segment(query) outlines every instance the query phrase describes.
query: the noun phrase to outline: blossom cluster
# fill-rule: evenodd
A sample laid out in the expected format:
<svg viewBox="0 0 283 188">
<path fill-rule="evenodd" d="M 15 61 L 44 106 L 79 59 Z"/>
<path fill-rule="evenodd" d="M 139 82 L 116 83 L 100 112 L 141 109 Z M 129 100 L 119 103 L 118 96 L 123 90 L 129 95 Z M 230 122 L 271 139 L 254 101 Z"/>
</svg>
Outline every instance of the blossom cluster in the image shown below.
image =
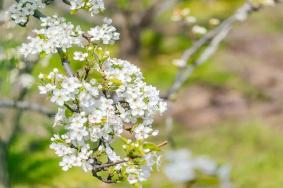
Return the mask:
<svg viewBox="0 0 283 188">
<path fill-rule="evenodd" d="M 230 181 L 230 167 L 226 165 L 219 165 L 214 161 L 205 156 L 193 157 L 190 151 L 183 149 L 178 150 L 174 150 L 165 152 L 165 157 L 168 162 L 164 167 L 164 171 L 167 176 L 172 182 L 183 183 L 194 181 L 198 179 L 202 175 L 214 177 L 218 179 L 220 183 L 226 187 L 231 184 Z"/>
<path fill-rule="evenodd" d="M 88 33 L 91 37 L 91 41 L 94 42 L 98 42 L 100 41 L 104 44 L 111 44 L 115 42 L 116 40 L 120 40 L 119 39 L 120 34 L 117 32 L 115 31 L 117 30 L 114 26 L 110 25 L 112 24 L 112 20 L 107 18 L 104 19 L 104 24 L 100 26 L 96 26 L 96 27 L 90 29 L 90 31 L 88 31 Z"/>
<path fill-rule="evenodd" d="M 133 184 L 143 181 L 147 179 L 158 157 L 156 153 L 156 149 L 146 148 L 149 144 L 144 142 L 148 137 L 157 135 L 159 131 L 153 130 L 152 125 L 154 116 L 158 113 L 163 113 L 166 108 L 166 104 L 159 96 L 158 90 L 154 87 L 146 84 L 143 80 L 142 74 L 138 68 L 126 61 L 118 59 L 109 58 L 96 70 L 103 75 L 105 80 L 101 81 L 94 79 L 86 80 L 75 77 L 68 77 L 61 74 L 56 69 L 48 75 L 40 75 L 43 84 L 39 88 L 41 94 L 48 94 L 50 97 L 50 101 L 58 105 L 58 112 L 56 115 L 54 124 L 60 131 L 52 137 L 52 141 L 51 148 L 54 149 L 56 154 L 62 158 L 60 165 L 65 171 L 74 166 L 80 167 L 85 171 L 93 171 L 96 163 L 100 164 L 99 159 L 103 154 L 110 160 L 107 162 L 117 162 L 124 158 L 115 153 L 111 145 L 116 139 L 123 139 L 122 133 L 125 131 L 125 126 L 131 126 L 126 129 L 132 134 L 137 142 L 133 143 L 128 139 L 123 147 L 126 151 L 130 149 L 124 157 L 128 157 L 129 161 L 120 166 L 117 170 L 124 169 L 130 183 Z M 138 155 L 131 156 L 135 150 L 139 150 Z M 63 135 L 58 133 L 63 131 Z M 141 146 L 146 149 L 140 149 Z"/>
<path fill-rule="evenodd" d="M 98 14 L 100 12 L 104 11 L 105 9 L 104 1 L 102 0 L 70 0 L 70 9 L 74 11 L 76 11 L 80 9 L 84 9 L 90 11 L 92 16 L 93 15 Z"/>
<path fill-rule="evenodd" d="M 74 46 L 85 47 L 85 41 L 83 36 L 83 32 L 79 26 L 75 26 L 71 23 L 67 22 L 64 18 L 56 16 L 46 17 L 41 18 L 41 29 L 32 31 L 37 35 L 34 37 L 28 36 L 29 42 L 23 44 L 20 50 L 20 53 L 25 56 L 42 53 L 48 54 L 52 54 L 57 53 L 59 48 L 65 52 L 69 48 Z M 111 25 L 112 21 L 111 19 L 105 18 L 103 24 L 90 29 L 87 33 L 89 34 L 88 36 L 91 42 L 95 43 L 112 44 L 119 39 L 119 33 L 117 32 L 115 27 Z"/>
<path fill-rule="evenodd" d="M 65 172 L 73 167 L 79 167 L 101 180 L 115 182 L 126 180 L 131 184 L 138 184 L 148 178 L 153 168 L 159 164 L 160 157 L 158 153 L 161 147 L 146 140 L 150 137 L 158 135 L 158 130 L 154 130 L 152 126 L 155 115 L 163 113 L 166 109 L 166 102 L 161 99 L 158 90 L 154 87 L 145 83 L 143 76 L 139 68 L 127 61 L 110 57 L 110 53 L 104 49 L 104 45 L 111 44 L 119 39 L 119 34 L 113 25 L 111 19 L 105 18 L 104 23 L 86 31 L 82 31 L 79 26 L 75 26 L 63 18 L 55 16 L 50 17 L 46 16 L 40 18 L 42 28 L 34 31 L 35 36 L 28 38 L 29 42 L 22 45 L 20 52 L 25 56 L 42 53 L 47 54 L 59 53 L 62 59 L 66 59 L 65 65 L 71 61 L 81 62 L 81 68 L 74 73 L 67 71 L 68 77 L 56 68 L 48 74 L 39 74 L 40 84 L 39 89 L 40 93 L 48 95 L 51 102 L 59 107 L 55 117 L 54 126 L 55 133 L 51 139 L 52 142 L 50 146 L 61 159 L 60 165 Z M 71 10 L 86 9 L 94 14 L 104 10 L 104 4 L 102 0 L 70 0 Z M 119 149 L 115 148 L 117 142 L 124 145 Z M 74 47 L 79 49 L 74 52 L 69 49 Z"/>
<path fill-rule="evenodd" d="M 51 17 L 45 17 L 41 18 L 41 23 L 42 29 L 34 30 L 34 33 L 37 35 L 34 37 L 28 37 L 29 43 L 24 43 L 19 51 L 25 56 L 41 53 L 43 52 L 47 54 L 56 53 L 58 48 L 61 48 L 64 52 L 68 48 L 72 47 L 74 45 L 81 45 L 81 40 L 80 35 L 81 37 L 82 32 L 79 26 L 76 27 L 72 24 L 61 17 L 53 16 Z"/>
<path fill-rule="evenodd" d="M 20 0 L 19 2 L 11 6 L 9 11 L 11 17 L 17 24 L 24 25 L 28 22 L 29 16 L 35 15 L 34 14 L 35 10 L 40 9 L 38 8 L 43 8 L 47 5 L 41 1 L 43 0 Z"/>
</svg>

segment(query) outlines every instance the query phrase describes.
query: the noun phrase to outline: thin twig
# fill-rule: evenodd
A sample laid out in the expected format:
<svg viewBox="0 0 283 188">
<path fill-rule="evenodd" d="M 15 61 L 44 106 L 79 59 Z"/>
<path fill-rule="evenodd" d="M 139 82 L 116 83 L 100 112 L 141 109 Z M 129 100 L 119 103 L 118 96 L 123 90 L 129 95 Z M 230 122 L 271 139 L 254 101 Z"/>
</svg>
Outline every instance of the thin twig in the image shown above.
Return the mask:
<svg viewBox="0 0 283 188">
<path fill-rule="evenodd" d="M 72 5 L 71 4 L 69 0 L 62 0 L 63 2 L 64 3 L 68 5 Z"/>
<path fill-rule="evenodd" d="M 168 141 L 163 141 L 163 142 L 157 145 L 157 147 L 161 148 L 167 145 L 168 143 Z"/>
<path fill-rule="evenodd" d="M 67 73 L 69 77 L 73 77 L 74 75 L 74 74 L 68 60 L 67 56 L 63 51 L 61 48 L 57 48 L 58 53 L 60 57 L 62 65 L 66 73 Z"/>
<path fill-rule="evenodd" d="M 109 167 L 124 163 L 129 162 L 126 160 L 122 160 L 120 161 L 109 163 L 103 164 L 94 166 L 94 167 L 93 171 L 97 171 L 96 172 L 106 168 L 110 168 Z"/>
</svg>

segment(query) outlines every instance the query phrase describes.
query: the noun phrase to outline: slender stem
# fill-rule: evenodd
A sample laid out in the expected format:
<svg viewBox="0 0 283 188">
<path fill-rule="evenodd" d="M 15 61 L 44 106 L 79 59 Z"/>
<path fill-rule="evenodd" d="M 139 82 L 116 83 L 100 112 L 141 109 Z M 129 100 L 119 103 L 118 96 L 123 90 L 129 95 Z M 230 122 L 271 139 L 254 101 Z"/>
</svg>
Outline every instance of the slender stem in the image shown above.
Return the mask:
<svg viewBox="0 0 283 188">
<path fill-rule="evenodd" d="M 68 75 L 70 77 L 74 77 L 74 74 L 71 67 L 70 66 L 67 56 L 63 51 L 61 48 L 58 48 L 57 50 L 61 60 L 62 65 L 64 69 Z"/>
<path fill-rule="evenodd" d="M 113 180 L 110 178 L 108 178 L 106 179 L 101 176 L 97 174 L 98 172 L 105 169 L 105 168 L 109 168 L 109 167 L 124 163 L 129 162 L 125 160 L 120 160 L 122 161 L 119 161 L 111 163 L 104 164 L 98 165 L 94 165 L 94 167 L 92 171 L 92 175 L 103 182 L 109 184 L 117 183 L 120 180 Z"/>
<path fill-rule="evenodd" d="M 45 15 L 39 11 L 37 10 L 36 9 L 33 15 L 34 17 L 38 19 L 44 18 L 47 16 Z"/>
<path fill-rule="evenodd" d="M 94 167 L 93 171 L 99 171 L 103 169 L 108 168 L 112 166 L 113 166 L 124 163 L 129 162 L 125 160 L 121 160 L 121 161 L 114 162 L 105 164 L 103 164 L 95 166 Z"/>
</svg>

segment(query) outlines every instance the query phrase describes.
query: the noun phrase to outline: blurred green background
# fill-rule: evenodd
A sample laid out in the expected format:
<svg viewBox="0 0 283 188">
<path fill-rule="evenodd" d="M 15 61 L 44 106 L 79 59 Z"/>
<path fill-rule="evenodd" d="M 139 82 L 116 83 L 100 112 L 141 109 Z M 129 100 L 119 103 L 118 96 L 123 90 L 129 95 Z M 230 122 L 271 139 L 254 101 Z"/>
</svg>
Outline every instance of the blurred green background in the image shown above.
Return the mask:
<svg viewBox="0 0 283 188">
<path fill-rule="evenodd" d="M 230 164 L 232 168 L 232 182 L 236 188 L 281 188 L 283 184 L 283 131 L 282 127 L 283 115 L 283 6 L 275 8 L 271 7 L 253 15 L 244 23 L 237 24 L 214 56 L 210 60 L 195 71 L 171 106 L 174 119 L 174 126 L 172 134 L 177 148 L 186 148 L 191 149 L 194 155 L 206 155 L 221 163 Z M 20 121 L 21 127 L 9 148 L 8 163 L 12 187 L 36 187 L 84 188 L 93 187 L 130 187 L 126 184 L 112 185 L 105 185 L 88 174 L 83 173 L 80 169 L 73 169 L 67 172 L 63 172 L 58 165 L 59 159 L 49 148 L 49 140 L 52 133 L 52 120 L 33 112 L 26 112 Z M 148 27 L 141 32 L 141 47 L 139 55 L 135 62 L 140 66 L 148 82 L 158 87 L 164 93 L 173 81 L 177 68 L 172 65 L 172 61 L 180 56 L 185 49 L 192 44 L 185 31 L 174 30 L 174 24 L 168 24 L 172 10 L 157 18 L 155 25 L 159 28 Z M 222 20 L 229 16 L 240 6 L 243 1 L 237 0 L 193 0 L 181 2 L 180 7 L 189 7 L 201 25 L 207 25 L 209 18 L 214 17 Z M 31 29 L 37 25 L 35 20 L 26 29 L 21 27 L 1 28 L 0 46 L 3 51 L 16 47 L 23 42 Z M 17 88 L 11 86 L 9 80 L 10 70 L 17 66 L 10 61 L 2 61 L 0 65 L 0 98 L 9 98 L 17 95 Z M 168 182 L 162 171 L 154 174 L 149 181 L 145 183 L 145 187 L 163 188 L 168 187 L 185 187 Z M 75 23 L 79 23 L 84 28 L 91 26 L 91 22 L 85 21 L 83 17 L 69 16 L 68 11 L 61 11 L 60 7 L 55 6 L 47 10 L 48 13 L 59 12 Z M 0 109 L 0 133 L 4 126 L 14 123 L 15 110 L 7 109 Z M 58 56 L 50 58 L 50 63 L 45 67 L 41 64 L 37 64 L 32 74 L 36 76 L 40 72 L 47 72 L 58 65 Z M 36 83 L 25 98 L 31 101 L 36 101 L 46 105 L 52 107 L 44 97 L 37 94 Z M 158 119 L 156 125 L 161 131 L 160 140 L 166 139 L 164 119 Z M 113 53 L 119 54 L 119 48 L 113 46 Z"/>
</svg>

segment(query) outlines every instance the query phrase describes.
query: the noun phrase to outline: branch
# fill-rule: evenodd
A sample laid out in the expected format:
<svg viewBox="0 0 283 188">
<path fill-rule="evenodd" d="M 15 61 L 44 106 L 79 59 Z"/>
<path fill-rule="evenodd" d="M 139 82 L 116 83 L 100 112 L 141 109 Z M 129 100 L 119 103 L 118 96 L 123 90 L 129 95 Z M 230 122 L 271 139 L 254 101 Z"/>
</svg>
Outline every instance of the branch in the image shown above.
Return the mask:
<svg viewBox="0 0 283 188">
<path fill-rule="evenodd" d="M 124 163 L 129 162 L 125 160 L 120 160 L 122 161 L 119 161 L 111 163 L 104 164 L 98 165 L 94 165 L 94 167 L 92 171 L 92 175 L 103 182 L 109 184 L 117 183 L 120 180 L 112 180 L 107 178 L 107 179 L 104 178 L 99 175 L 98 176 L 98 172 L 99 172 L 104 169 L 113 166 Z"/>
<path fill-rule="evenodd" d="M 47 16 L 45 15 L 39 11 L 37 10 L 36 9 L 33 15 L 34 17 L 38 19 L 43 18 L 45 18 Z"/>
<path fill-rule="evenodd" d="M 97 174 L 99 171 L 100 173 L 100 171 L 113 166 L 124 163 L 129 162 L 128 160 L 123 160 L 115 162 L 114 162 L 103 164 L 98 165 L 94 165 L 94 167 L 92 171 L 92 175 L 105 183 L 111 184 L 113 183 L 117 183 L 117 180 L 105 179 Z M 157 145 L 160 148 L 165 146 L 169 142 L 165 141 Z"/>
<path fill-rule="evenodd" d="M 129 162 L 125 160 L 121 160 L 121 161 L 114 162 L 112 163 L 108 163 L 100 165 L 98 165 L 94 166 L 93 172 L 97 172 L 106 168 L 110 168 L 109 167 L 124 163 Z"/>
<path fill-rule="evenodd" d="M 71 4 L 69 0 L 62 0 L 62 2 L 68 5 L 72 5 Z"/>
<path fill-rule="evenodd" d="M 74 74 L 68 60 L 66 55 L 61 48 L 57 48 L 58 53 L 60 57 L 62 64 L 62 65 L 64 69 L 68 75 L 69 77 L 73 77 L 74 75 Z"/>
<path fill-rule="evenodd" d="M 49 109 L 39 104 L 32 102 L 24 101 L 20 101 L 8 99 L 4 100 L 0 100 L 0 108 L 15 108 L 23 110 L 28 110 L 37 112 L 47 116 L 48 117 L 52 117 L 57 113 Z"/>
<path fill-rule="evenodd" d="M 258 11 L 263 8 L 262 6 L 256 7 L 247 1 L 243 6 L 238 9 L 235 13 L 224 21 L 216 28 L 208 33 L 196 42 L 193 45 L 193 46 L 185 50 L 181 58 L 181 61 L 185 62 L 184 65 L 180 66 L 172 86 L 168 89 L 167 93 L 164 98 L 169 99 L 173 97 L 191 75 L 197 66 L 198 66 L 204 62 L 213 55 L 213 54 L 217 49 L 219 45 L 225 38 L 235 23 L 241 21 L 240 17 L 245 17 L 254 12 Z M 204 51 L 199 59 L 193 63 L 188 65 L 188 63 L 192 56 L 196 54 L 206 43 L 210 42 L 208 47 Z M 277 0 L 276 3 L 282 3 L 282 0 Z"/>
</svg>

